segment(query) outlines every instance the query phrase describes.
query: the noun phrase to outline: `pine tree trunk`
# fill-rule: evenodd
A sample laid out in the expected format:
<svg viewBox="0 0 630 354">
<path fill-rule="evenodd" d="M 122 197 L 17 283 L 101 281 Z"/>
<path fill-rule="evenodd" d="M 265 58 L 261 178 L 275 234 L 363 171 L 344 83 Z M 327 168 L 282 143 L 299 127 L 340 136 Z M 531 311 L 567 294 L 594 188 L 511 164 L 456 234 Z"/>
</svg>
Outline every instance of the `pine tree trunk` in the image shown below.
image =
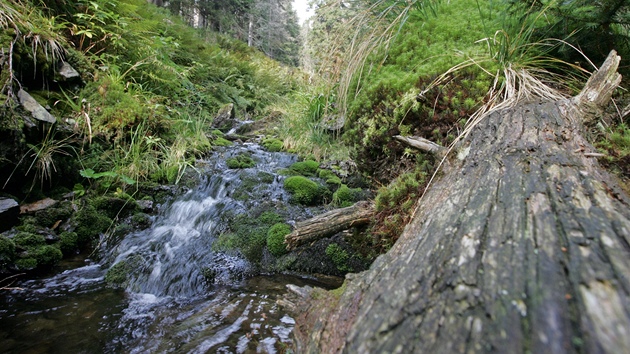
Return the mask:
<svg viewBox="0 0 630 354">
<path fill-rule="evenodd" d="M 512 109 L 491 113 L 468 136 L 456 157 L 449 161 L 442 174 L 423 198 L 411 222 L 392 249 L 377 259 L 368 271 L 349 277 L 340 296 L 327 293 L 301 300 L 295 333 L 299 352 L 322 353 L 490 353 L 630 353 L 630 210 L 627 196 L 606 176 L 590 153 L 596 151 L 581 135 L 582 121 L 619 83 L 619 77 L 603 73 L 603 79 L 591 79 L 582 94 L 573 99 L 557 102 L 528 102 Z"/>
</svg>

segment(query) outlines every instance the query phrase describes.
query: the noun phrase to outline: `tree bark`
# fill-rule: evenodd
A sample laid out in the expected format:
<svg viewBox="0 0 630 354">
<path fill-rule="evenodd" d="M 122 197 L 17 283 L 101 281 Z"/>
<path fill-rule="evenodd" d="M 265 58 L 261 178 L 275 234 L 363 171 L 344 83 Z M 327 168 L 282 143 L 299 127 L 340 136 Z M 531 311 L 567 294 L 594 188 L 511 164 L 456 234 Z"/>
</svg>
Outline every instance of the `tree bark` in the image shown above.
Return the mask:
<svg viewBox="0 0 630 354">
<path fill-rule="evenodd" d="M 303 244 L 311 242 L 350 228 L 350 227 L 367 224 L 375 213 L 374 204 L 363 201 L 348 207 L 333 210 L 304 221 L 296 223 L 295 229 L 285 237 L 285 242 L 289 251 Z"/>
<path fill-rule="evenodd" d="M 445 165 L 442 175 L 427 192 L 410 223 L 391 250 L 377 259 L 368 271 L 348 277 L 342 291 L 304 298 L 298 306 L 302 311 L 296 320 L 295 335 L 298 352 L 321 353 L 487 353 L 630 353 L 630 211 L 628 198 L 598 165 L 597 160 L 584 154 L 596 151 L 581 135 L 582 121 L 592 108 L 612 93 L 618 82 L 609 71 L 603 84 L 590 83 L 581 96 L 557 102 L 528 102 L 511 109 L 493 112 L 477 125 L 460 148 L 459 158 Z"/>
</svg>

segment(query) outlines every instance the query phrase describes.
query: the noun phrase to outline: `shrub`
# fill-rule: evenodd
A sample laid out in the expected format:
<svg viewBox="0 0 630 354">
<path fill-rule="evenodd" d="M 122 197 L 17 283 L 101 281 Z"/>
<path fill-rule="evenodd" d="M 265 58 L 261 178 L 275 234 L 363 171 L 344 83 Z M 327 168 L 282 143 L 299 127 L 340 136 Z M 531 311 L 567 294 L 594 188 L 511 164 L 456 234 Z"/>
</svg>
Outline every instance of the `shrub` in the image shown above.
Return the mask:
<svg viewBox="0 0 630 354">
<path fill-rule="evenodd" d="M 285 242 L 284 244 L 285 236 L 291 232 L 290 226 L 284 223 L 277 223 L 272 226 L 267 233 L 267 246 L 269 250 L 273 255 L 277 257 L 281 256 L 287 252 Z"/>
<path fill-rule="evenodd" d="M 330 193 L 328 189 L 305 177 L 301 176 L 293 176 L 285 179 L 284 184 L 285 189 L 289 191 L 292 195 L 292 200 L 296 203 L 306 205 L 315 205 L 321 201 L 325 197 L 326 193 Z"/>
</svg>

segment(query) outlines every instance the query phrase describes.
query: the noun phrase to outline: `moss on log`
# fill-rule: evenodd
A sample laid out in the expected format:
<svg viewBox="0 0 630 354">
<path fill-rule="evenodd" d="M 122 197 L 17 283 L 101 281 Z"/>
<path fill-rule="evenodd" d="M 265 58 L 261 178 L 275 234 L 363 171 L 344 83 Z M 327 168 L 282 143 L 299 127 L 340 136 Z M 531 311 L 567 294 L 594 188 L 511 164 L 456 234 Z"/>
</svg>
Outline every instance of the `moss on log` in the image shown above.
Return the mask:
<svg viewBox="0 0 630 354">
<path fill-rule="evenodd" d="M 630 353 L 630 210 L 627 197 L 588 154 L 596 150 L 582 137 L 581 131 L 585 113 L 584 105 L 600 104 L 607 91 L 556 102 L 528 102 L 511 109 L 493 112 L 477 125 L 463 143 L 468 154 L 452 160 L 422 200 L 414 217 L 392 249 L 377 259 L 369 270 L 348 278 L 342 293 L 302 297 L 295 330 L 298 352 L 321 353 L 485 353 L 489 352 L 506 353 Z M 600 90 L 614 90 L 616 75 L 606 73 L 614 81 L 599 81 Z M 596 88 L 587 85 L 584 92 L 598 92 Z M 614 65 L 605 70 L 617 71 Z"/>
</svg>

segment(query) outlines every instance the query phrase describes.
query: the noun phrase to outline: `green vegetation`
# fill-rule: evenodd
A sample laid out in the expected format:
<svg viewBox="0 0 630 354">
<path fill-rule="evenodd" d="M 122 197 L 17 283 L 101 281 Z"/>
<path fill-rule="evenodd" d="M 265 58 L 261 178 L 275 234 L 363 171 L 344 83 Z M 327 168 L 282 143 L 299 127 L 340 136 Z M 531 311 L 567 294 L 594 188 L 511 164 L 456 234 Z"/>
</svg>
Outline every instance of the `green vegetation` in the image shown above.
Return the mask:
<svg viewBox="0 0 630 354">
<path fill-rule="evenodd" d="M 340 272 L 345 272 L 353 270 L 348 265 L 349 256 L 346 250 L 345 250 L 335 243 L 330 243 L 327 247 L 325 251 L 326 255 L 330 258 Z"/>
<path fill-rule="evenodd" d="M 216 239 L 212 246 L 214 251 L 229 252 L 238 252 L 254 264 L 259 264 L 262 259 L 264 249 L 268 242 L 268 238 L 269 230 L 275 225 L 283 221 L 282 217 L 273 212 L 265 211 L 255 218 L 245 214 L 240 214 L 229 218 L 228 223 L 229 231 L 222 234 Z"/>
<path fill-rule="evenodd" d="M 316 175 L 320 164 L 316 161 L 310 160 L 305 161 L 297 162 L 291 165 L 289 168 L 288 174 L 294 175 L 298 175 L 302 176 L 311 177 Z"/>
<path fill-rule="evenodd" d="M 252 157 L 248 155 L 245 154 L 241 154 L 233 158 L 228 158 L 226 161 L 227 166 L 232 169 L 241 169 L 248 168 L 252 167 L 256 165 L 256 163 Z"/>
<path fill-rule="evenodd" d="M 269 250 L 274 256 L 278 257 L 283 255 L 287 252 L 285 242 L 284 244 L 285 236 L 288 235 L 291 231 L 290 225 L 283 223 L 274 224 L 268 231 L 266 243 Z"/>
<path fill-rule="evenodd" d="M 13 241 L 7 237 L 0 235 L 0 270 L 9 265 L 13 263 L 15 256 L 16 245 Z"/>
<path fill-rule="evenodd" d="M 324 200 L 329 196 L 330 192 L 326 187 L 322 186 L 310 179 L 303 176 L 292 176 L 285 179 L 284 184 L 285 189 L 291 193 L 293 202 L 305 205 L 315 205 L 322 202 Z"/>
<path fill-rule="evenodd" d="M 360 188 L 350 188 L 346 185 L 342 184 L 333 194 L 332 200 L 333 204 L 339 207 L 346 207 L 352 205 L 361 199 L 364 194 L 363 190 Z"/>
<path fill-rule="evenodd" d="M 274 138 L 267 138 L 263 140 L 261 144 L 269 151 L 272 152 L 279 152 L 283 150 L 283 146 L 284 144 L 282 140 Z"/>
</svg>

